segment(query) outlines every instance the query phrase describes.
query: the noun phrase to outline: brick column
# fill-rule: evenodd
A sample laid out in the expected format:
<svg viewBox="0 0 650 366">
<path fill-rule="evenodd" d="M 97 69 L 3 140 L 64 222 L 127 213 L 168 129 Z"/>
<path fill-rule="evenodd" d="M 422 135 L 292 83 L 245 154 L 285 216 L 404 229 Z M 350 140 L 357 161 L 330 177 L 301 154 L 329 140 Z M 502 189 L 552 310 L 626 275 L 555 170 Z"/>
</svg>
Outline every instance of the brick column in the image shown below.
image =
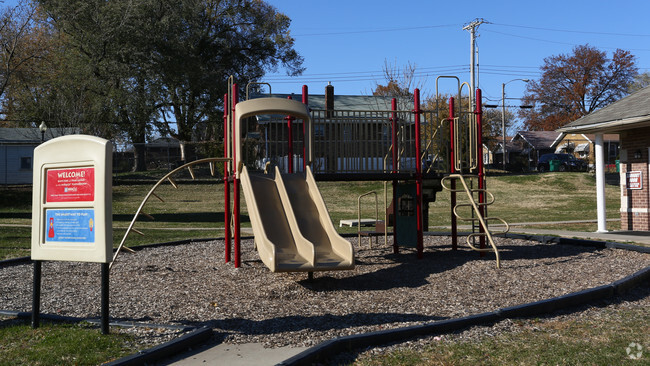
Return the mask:
<svg viewBox="0 0 650 366">
<path fill-rule="evenodd" d="M 642 128 L 621 133 L 621 153 L 620 158 L 621 190 L 621 230 L 650 231 L 649 217 L 650 205 L 648 167 L 648 141 L 647 137 L 650 133 L 650 128 Z M 641 185 L 638 190 L 628 186 L 630 182 L 627 178 L 630 172 L 640 172 L 641 178 Z"/>
</svg>

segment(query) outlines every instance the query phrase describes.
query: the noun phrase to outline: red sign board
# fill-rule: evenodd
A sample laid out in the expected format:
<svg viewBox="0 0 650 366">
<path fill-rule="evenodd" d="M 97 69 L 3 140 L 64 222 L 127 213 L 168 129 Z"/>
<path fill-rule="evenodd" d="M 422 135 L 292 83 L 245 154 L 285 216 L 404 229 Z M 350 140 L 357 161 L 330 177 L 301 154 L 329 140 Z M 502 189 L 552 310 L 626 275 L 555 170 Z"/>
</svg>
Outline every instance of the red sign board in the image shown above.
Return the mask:
<svg viewBox="0 0 650 366">
<path fill-rule="evenodd" d="M 68 169 L 47 169 L 46 194 L 46 202 L 90 202 L 94 201 L 94 168 L 72 168 Z"/>
<path fill-rule="evenodd" d="M 643 188 L 642 183 L 642 172 L 640 171 L 631 171 L 626 174 L 627 176 L 627 189 L 634 190 L 639 190 Z"/>
</svg>

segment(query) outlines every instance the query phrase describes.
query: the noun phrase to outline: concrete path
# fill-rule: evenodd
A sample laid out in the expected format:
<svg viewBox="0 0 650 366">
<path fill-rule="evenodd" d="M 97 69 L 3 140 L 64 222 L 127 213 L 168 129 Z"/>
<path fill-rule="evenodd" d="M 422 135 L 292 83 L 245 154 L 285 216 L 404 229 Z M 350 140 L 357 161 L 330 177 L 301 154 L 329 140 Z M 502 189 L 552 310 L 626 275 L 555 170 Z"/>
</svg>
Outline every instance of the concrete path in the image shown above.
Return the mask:
<svg viewBox="0 0 650 366">
<path fill-rule="evenodd" d="M 159 365 L 184 366 L 201 366 L 210 365 L 219 366 L 223 365 L 232 366 L 270 366 L 275 365 L 307 349 L 307 347 L 287 347 L 271 349 L 265 348 L 260 344 L 243 344 L 239 345 L 229 344 L 220 344 L 212 346 L 207 345 L 195 350 L 185 352 L 169 360 L 159 363 Z"/>
<path fill-rule="evenodd" d="M 650 245 L 650 232 L 622 231 L 611 231 L 603 233 L 593 232 L 580 232 L 564 230 L 551 230 L 531 228 L 512 228 L 510 232 L 537 235 L 549 235 L 567 238 L 576 238 L 623 243 L 634 243 L 644 245 Z"/>
</svg>

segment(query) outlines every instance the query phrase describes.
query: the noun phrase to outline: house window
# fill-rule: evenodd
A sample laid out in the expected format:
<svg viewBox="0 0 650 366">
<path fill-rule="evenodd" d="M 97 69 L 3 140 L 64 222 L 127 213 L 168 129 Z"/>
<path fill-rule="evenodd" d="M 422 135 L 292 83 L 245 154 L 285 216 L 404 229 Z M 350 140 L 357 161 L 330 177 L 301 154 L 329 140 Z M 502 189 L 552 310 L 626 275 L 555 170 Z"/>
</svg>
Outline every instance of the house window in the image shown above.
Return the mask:
<svg viewBox="0 0 650 366">
<path fill-rule="evenodd" d="M 32 157 L 21 157 L 20 160 L 20 169 L 23 170 L 31 170 L 32 168 Z"/>
<path fill-rule="evenodd" d="M 608 159 L 610 162 L 616 160 L 618 156 L 619 152 L 618 150 L 619 146 L 617 142 L 609 142 L 608 147 Z"/>
</svg>

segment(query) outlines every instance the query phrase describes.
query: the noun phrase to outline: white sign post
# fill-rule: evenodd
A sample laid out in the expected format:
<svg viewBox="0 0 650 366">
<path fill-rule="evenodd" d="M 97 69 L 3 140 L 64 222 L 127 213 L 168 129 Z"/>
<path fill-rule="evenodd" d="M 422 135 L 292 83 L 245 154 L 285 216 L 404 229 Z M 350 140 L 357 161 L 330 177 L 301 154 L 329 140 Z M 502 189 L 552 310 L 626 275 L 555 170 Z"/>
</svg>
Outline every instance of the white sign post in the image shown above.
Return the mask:
<svg viewBox="0 0 650 366">
<path fill-rule="evenodd" d="M 108 265 L 112 258 L 112 143 L 102 138 L 84 135 L 71 135 L 53 139 L 36 147 L 34 153 L 31 257 L 34 262 L 34 277 L 32 327 L 38 327 L 38 317 L 40 302 L 41 261 L 46 260 L 93 262 L 102 263 L 102 333 L 108 334 Z"/>
</svg>

